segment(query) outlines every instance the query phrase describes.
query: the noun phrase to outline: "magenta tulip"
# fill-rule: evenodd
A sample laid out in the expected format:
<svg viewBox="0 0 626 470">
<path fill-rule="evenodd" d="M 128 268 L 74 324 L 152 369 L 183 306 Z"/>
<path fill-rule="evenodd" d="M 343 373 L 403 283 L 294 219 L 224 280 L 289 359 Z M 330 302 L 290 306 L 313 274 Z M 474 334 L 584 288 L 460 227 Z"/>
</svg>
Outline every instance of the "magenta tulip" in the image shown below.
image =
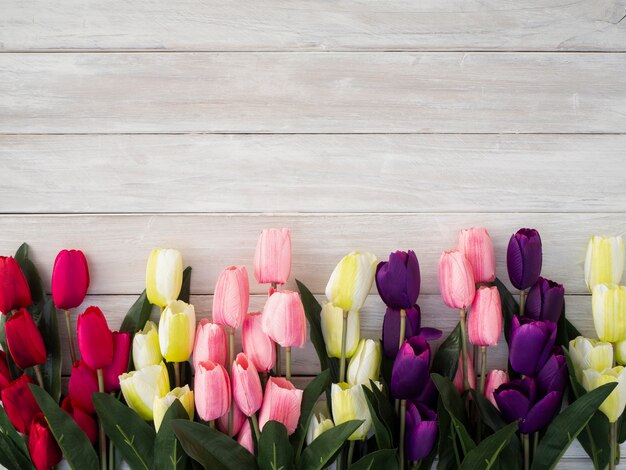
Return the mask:
<svg viewBox="0 0 626 470">
<path fill-rule="evenodd" d="M 443 252 L 439 261 L 439 269 L 438 273 L 441 295 L 445 304 L 451 308 L 461 309 L 469 307 L 473 300 L 475 292 L 475 284 L 472 267 L 469 261 L 460 251 L 454 250 L 455 251 Z"/>
<path fill-rule="evenodd" d="M 247 315 L 242 331 L 242 341 L 243 351 L 259 372 L 268 372 L 274 367 L 276 360 L 276 350 L 274 341 L 262 330 L 262 316 L 260 312 L 255 312 Z"/>
<path fill-rule="evenodd" d="M 46 348 L 41 334 L 31 315 L 25 308 L 22 308 L 9 317 L 5 324 L 6 340 L 9 351 L 17 366 L 21 369 L 26 369 L 33 366 L 44 364 L 47 358 Z"/>
<path fill-rule="evenodd" d="M 207 319 L 202 319 L 197 327 L 193 355 L 194 370 L 197 368 L 199 363 L 205 361 L 210 361 L 226 367 L 228 355 L 228 339 L 227 334 L 223 326 L 219 324 L 211 322 Z"/>
<path fill-rule="evenodd" d="M 270 229 L 264 229 L 259 237 L 255 252 L 254 263 L 254 272 L 255 278 L 259 284 L 263 284 L 272 283 L 281 285 L 286 283 L 289 277 L 291 268 L 291 240 L 289 228 L 272 228 Z"/>
<path fill-rule="evenodd" d="M 206 421 L 211 421 L 217 419 L 227 413 L 230 407 L 231 401 L 231 392 L 230 381 L 226 369 L 219 364 L 214 363 L 210 361 L 204 361 L 199 363 L 195 372 L 194 387 L 194 394 L 196 409 L 200 418 Z"/>
<path fill-rule="evenodd" d="M 233 398 L 236 404 L 246 416 L 250 416 L 258 411 L 261 406 L 263 399 L 263 392 L 261 382 L 257 371 L 254 365 L 248 359 L 244 353 L 239 353 L 234 361 L 231 374 L 232 380 Z"/>
<path fill-rule="evenodd" d="M 10 421 L 16 429 L 18 431 L 23 434 L 28 434 L 34 416 L 41 411 L 28 385 L 34 382 L 26 375 L 21 375 L 2 390 L 1 395 L 2 404 L 7 415 Z"/>
<path fill-rule="evenodd" d="M 273 341 L 284 347 L 302 347 L 306 340 L 306 319 L 302 302 L 299 293 L 286 290 L 274 291 L 268 298 L 263 309 L 262 320 L 262 329 Z"/>
<path fill-rule="evenodd" d="M 73 364 L 68 386 L 69 396 L 71 397 L 73 405 L 77 406 L 89 414 L 95 414 L 95 409 L 92 400 L 92 394 L 98 391 L 98 382 L 96 372 L 91 368 L 81 359 Z"/>
<path fill-rule="evenodd" d="M 63 456 L 55 438 L 50 429 L 47 421 L 43 413 L 39 412 L 33 418 L 30 428 L 30 434 L 28 438 L 28 447 L 32 462 L 37 470 L 47 470 L 60 462 Z"/>
<path fill-rule="evenodd" d="M 465 229 L 460 232 L 458 240 L 457 249 L 466 256 L 472 267 L 473 276 L 476 283 L 491 282 L 495 280 L 495 260 L 494 251 L 491 239 L 487 231 L 484 227 L 472 227 L 474 228 Z"/>
<path fill-rule="evenodd" d="M 216 285 L 213 300 L 213 321 L 224 326 L 237 329 L 242 325 L 248 310 L 249 300 L 249 283 L 247 271 L 245 267 L 240 267 L 230 266 L 221 272 Z"/>
<path fill-rule="evenodd" d="M 97 422 L 91 415 L 79 407 L 74 405 L 70 396 L 66 396 L 62 401 L 61 408 L 68 413 L 87 436 L 92 445 L 94 444 L 97 438 L 98 432 Z"/>
<path fill-rule="evenodd" d="M 89 271 L 87 261 L 82 251 L 78 250 L 62 250 L 58 254 L 55 260 L 52 275 L 52 294 L 55 306 L 60 309 L 66 310 L 77 307 L 83 302 L 90 283 Z"/>
<path fill-rule="evenodd" d="M 296 388 L 288 379 L 271 377 L 266 386 L 265 393 L 259 416 L 259 423 L 261 430 L 267 422 L 273 420 L 282 423 L 287 429 L 289 435 L 293 434 L 296 430 L 300 414 L 300 408 L 302 399 L 303 391 Z"/>
<path fill-rule="evenodd" d="M 27 281 L 23 273 L 16 260 L 12 257 L 8 257 L 0 256 L 0 313 L 6 315 L 13 310 L 29 306 L 32 302 L 31 292 Z"/>
<path fill-rule="evenodd" d="M 84 313 L 78 315 L 77 332 L 78 345 L 82 358 L 86 364 L 94 370 L 103 368 L 111 364 L 113 360 L 113 337 L 112 333 L 109 329 L 105 316 L 99 308 L 93 306 L 87 308 Z"/>
<path fill-rule="evenodd" d="M 469 340 L 473 345 L 480 346 L 496 346 L 502 331 L 502 316 L 500 296 L 496 287 L 490 287 L 482 286 L 476 292 L 470 311 L 468 323 L 468 332 Z"/>
<path fill-rule="evenodd" d="M 131 335 L 127 332 L 112 332 L 113 346 L 113 359 L 111 363 L 103 369 L 103 373 L 105 392 L 110 393 L 120 390 L 119 376 L 127 372 L 129 363 L 131 344 Z"/>
</svg>

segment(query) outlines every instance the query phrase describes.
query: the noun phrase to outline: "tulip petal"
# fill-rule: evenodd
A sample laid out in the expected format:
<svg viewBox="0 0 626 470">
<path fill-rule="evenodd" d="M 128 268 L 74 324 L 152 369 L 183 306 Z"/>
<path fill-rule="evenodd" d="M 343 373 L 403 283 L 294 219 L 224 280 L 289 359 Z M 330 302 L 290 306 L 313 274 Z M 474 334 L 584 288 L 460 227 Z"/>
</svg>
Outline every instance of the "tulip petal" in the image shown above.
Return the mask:
<svg viewBox="0 0 626 470">
<path fill-rule="evenodd" d="M 541 429 L 549 423 L 557 413 L 561 403 L 561 392 L 555 391 L 549 393 L 532 407 L 529 411 L 525 419 L 520 422 L 519 427 L 520 432 L 525 433 L 532 433 Z"/>
</svg>

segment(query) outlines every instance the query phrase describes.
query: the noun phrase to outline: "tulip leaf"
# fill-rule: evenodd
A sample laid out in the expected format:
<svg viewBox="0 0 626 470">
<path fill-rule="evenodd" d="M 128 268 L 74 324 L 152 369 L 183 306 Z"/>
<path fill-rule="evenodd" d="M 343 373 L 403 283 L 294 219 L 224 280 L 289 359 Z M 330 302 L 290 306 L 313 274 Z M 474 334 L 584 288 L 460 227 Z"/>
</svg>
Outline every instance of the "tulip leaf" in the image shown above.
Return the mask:
<svg viewBox="0 0 626 470">
<path fill-rule="evenodd" d="M 389 399 L 377 385 L 375 382 L 370 379 L 370 385 L 369 389 L 375 397 L 378 408 L 378 412 L 382 420 L 390 431 L 392 438 L 392 442 L 397 442 L 397 432 L 399 429 L 399 420 L 394 408 Z"/>
<path fill-rule="evenodd" d="M 507 425 L 494 405 L 481 394 L 476 391 L 473 388 L 470 392 L 474 401 L 476 404 L 483 422 L 494 431 L 498 431 Z"/>
<path fill-rule="evenodd" d="M 137 413 L 114 397 L 104 393 L 93 393 L 92 399 L 97 413 L 107 435 L 112 441 L 132 469 L 150 469 L 153 463 L 155 435 L 154 428 L 141 419 Z"/>
<path fill-rule="evenodd" d="M 438 419 L 439 435 L 437 447 L 438 449 L 438 461 L 437 470 L 455 470 L 459 468 L 461 464 L 460 455 L 458 448 L 458 443 L 454 429 L 452 425 L 451 419 L 444 407 L 441 398 L 439 398 L 437 411 Z"/>
<path fill-rule="evenodd" d="M 399 464 L 397 458 L 397 451 L 394 449 L 382 449 L 370 453 L 363 457 L 353 464 L 349 466 L 349 470 L 374 470 L 383 468 L 387 470 L 393 470 L 398 469 Z"/>
<path fill-rule="evenodd" d="M 43 287 L 41 279 L 35 266 L 29 258 L 28 254 L 29 248 L 28 243 L 23 243 L 18 249 L 15 255 L 15 259 L 19 265 L 28 283 L 31 294 L 33 304 L 36 305 L 45 300 L 45 291 Z"/>
<path fill-rule="evenodd" d="M 61 394 L 61 350 L 59 333 L 58 328 L 58 315 L 57 310 L 52 299 L 48 299 L 45 303 L 39 319 L 38 326 L 43 338 L 45 345 L 47 354 L 47 358 L 46 362 L 42 368 L 42 373 L 46 390 L 47 390 L 56 402 L 59 402 Z"/>
<path fill-rule="evenodd" d="M 28 384 L 39 406 L 45 417 L 51 431 L 70 467 L 75 470 L 98 470 L 99 464 L 98 457 L 86 434 L 75 422 L 69 414 L 60 408 L 50 395 L 45 390 L 34 384 Z"/>
<path fill-rule="evenodd" d="M 348 438 L 360 427 L 363 421 L 359 420 L 351 420 L 336 426 L 318 436 L 310 445 L 305 448 L 297 462 L 297 466 L 299 470 L 320 470 L 324 468 L 331 462 L 333 458 L 346 442 Z"/>
<path fill-rule="evenodd" d="M 371 418 L 378 449 L 393 449 L 393 441 L 391 432 L 386 423 L 381 418 L 379 414 L 378 400 L 370 388 L 364 385 L 362 385 L 363 390 L 366 398 Z M 383 401 L 388 401 L 385 397 Z M 374 384 L 373 388 L 377 388 Z"/>
<path fill-rule="evenodd" d="M 149 319 L 151 314 L 152 306 L 148 301 L 145 289 L 142 293 L 130 308 L 125 317 L 120 328 L 119 332 L 128 332 L 135 333 L 144 328 L 145 324 Z"/>
<path fill-rule="evenodd" d="M 280 469 L 285 470 L 289 470 L 293 468 L 294 460 L 294 451 L 290 443 L 286 427 L 282 423 L 275 421 L 268 421 L 264 426 L 258 444 L 258 451 L 257 462 L 259 470 L 275 470 Z"/>
<path fill-rule="evenodd" d="M 431 376 L 435 385 L 439 391 L 442 402 L 445 409 L 451 418 L 455 433 L 458 435 L 464 455 L 466 455 L 477 446 L 467 430 L 469 422 L 467 418 L 463 401 L 450 379 L 444 377 L 434 372 Z"/>
<path fill-rule="evenodd" d="M 291 439 L 292 444 L 295 450 L 296 457 L 299 457 L 302 451 L 310 421 L 313 413 L 313 408 L 320 396 L 327 388 L 330 384 L 330 370 L 325 370 L 307 385 L 303 393 L 300 416 L 297 428 Z"/>
<path fill-rule="evenodd" d="M 617 383 L 608 383 L 582 396 L 572 403 L 552 421 L 538 447 L 532 465 L 532 470 L 541 470 L 554 468 L 571 443 L 585 427 L 599 407 L 617 385 Z"/>
<path fill-rule="evenodd" d="M 462 470 L 472 470 L 478 468 L 489 470 L 495 465 L 501 452 L 505 449 L 517 430 L 517 421 L 509 424 L 497 432 L 486 438 L 477 446 L 467 454 L 460 468 Z"/>
<path fill-rule="evenodd" d="M 3 442 L 0 454 L 3 454 L 13 462 L 22 462 L 22 465 L 13 468 L 33 468 L 30 462 L 29 452 L 26 443 L 26 437 L 19 434 L 10 421 L 3 406 L 0 406 L 0 436 Z M 12 467 L 3 462 L 1 462 L 7 469 Z"/>
<path fill-rule="evenodd" d="M 187 455 L 208 469 L 221 470 L 236 469 L 241 470 L 258 469 L 256 461 L 253 455 L 233 439 L 218 431 L 200 423 L 183 420 L 173 420 L 171 424 L 176 435 Z"/>
<path fill-rule="evenodd" d="M 461 335 L 460 324 L 458 324 L 439 347 L 434 357 L 431 369 L 434 372 L 450 379 L 453 379 L 456 373 L 458 365 L 461 341 Z"/>
<path fill-rule="evenodd" d="M 191 275 L 192 269 L 190 265 L 183 270 L 181 289 L 178 298 L 178 300 L 184 301 L 186 303 L 190 303 L 190 289 Z"/>
<path fill-rule="evenodd" d="M 189 462 L 189 458 L 183 449 L 174 432 L 171 424 L 174 419 L 188 419 L 189 415 L 179 400 L 174 400 L 166 412 L 160 425 L 154 444 L 154 470 L 178 470 L 187 469 Z"/>
</svg>

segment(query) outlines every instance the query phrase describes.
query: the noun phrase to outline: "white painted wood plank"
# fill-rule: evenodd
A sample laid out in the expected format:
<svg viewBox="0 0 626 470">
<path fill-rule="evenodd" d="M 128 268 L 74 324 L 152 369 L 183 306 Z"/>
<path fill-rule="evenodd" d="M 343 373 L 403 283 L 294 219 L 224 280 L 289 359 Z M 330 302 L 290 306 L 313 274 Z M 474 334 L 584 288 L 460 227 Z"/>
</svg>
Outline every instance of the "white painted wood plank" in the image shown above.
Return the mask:
<svg viewBox="0 0 626 470">
<path fill-rule="evenodd" d="M 165 132 L 260 133 L 615 133 L 626 132 L 626 59 L 624 54 L 542 54 L 441 53 L 249 53 L 25 54 L 0 54 L 0 133 L 161 133 Z"/>
<path fill-rule="evenodd" d="M 85 212 L 464 212 L 539 212 L 556 209 L 562 212 L 626 211 L 623 180 L 613 176 L 626 173 L 626 135 L 400 135 L 0 135 L 0 165 L 4 182 L 0 187 L 0 213 Z M 163 197 L 164 187 L 179 189 Z M 38 190 L 24 191 L 35 182 Z"/>
<path fill-rule="evenodd" d="M 626 40 L 626 29 L 619 21 L 624 17 L 626 3 L 622 0 L 565 3 L 555 0 L 497 1 L 455 0 L 444 2 L 433 0 L 387 0 L 383 1 L 349 0 L 330 2 L 321 0 L 295 1 L 234 2 L 226 0 L 184 0 L 173 2 L 158 0 L 148 3 L 138 0 L 99 2 L 92 0 L 62 0 L 52 3 L 42 0 L 11 1 L 0 0 L 0 50 L 230 50 L 531 50 L 535 51 L 564 50 L 623 51 Z"/>
</svg>

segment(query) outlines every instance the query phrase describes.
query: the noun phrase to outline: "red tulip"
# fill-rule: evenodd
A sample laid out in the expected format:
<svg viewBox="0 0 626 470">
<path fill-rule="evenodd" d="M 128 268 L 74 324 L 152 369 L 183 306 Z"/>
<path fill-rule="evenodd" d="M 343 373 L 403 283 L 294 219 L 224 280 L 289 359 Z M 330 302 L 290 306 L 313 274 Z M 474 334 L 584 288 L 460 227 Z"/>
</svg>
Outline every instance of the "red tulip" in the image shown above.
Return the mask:
<svg viewBox="0 0 626 470">
<path fill-rule="evenodd" d="M 261 406 L 263 398 L 263 392 L 262 387 L 258 373 L 253 363 L 249 361 L 245 354 L 239 353 L 234 361 L 231 374 L 232 380 L 232 391 L 234 401 L 246 416 L 250 416 L 258 411 Z"/>
<path fill-rule="evenodd" d="M 69 396 L 71 397 L 73 405 L 80 407 L 83 410 L 90 414 L 95 414 L 95 409 L 92 400 L 92 394 L 98 391 L 98 382 L 96 372 L 91 368 L 82 360 L 73 363 L 68 386 Z"/>
<path fill-rule="evenodd" d="M 12 257 L 6 257 L 0 256 L 0 312 L 6 316 L 11 310 L 29 306 L 32 302 L 31 294 L 27 281 L 16 260 Z"/>
<path fill-rule="evenodd" d="M 31 315 L 25 308 L 22 308 L 9 317 L 5 324 L 6 338 L 8 348 L 12 358 L 20 369 L 26 369 L 33 366 L 44 364 L 47 358 L 45 345 L 42 336 Z"/>
<path fill-rule="evenodd" d="M 105 317 L 101 310 L 97 307 L 91 306 L 78 316 L 77 331 L 78 346 L 83 360 L 88 365 L 94 370 L 103 368 L 111 364 L 113 360 L 113 338 Z"/>
<path fill-rule="evenodd" d="M 79 407 L 74 405 L 70 396 L 66 396 L 62 401 L 61 408 L 69 414 L 80 428 L 83 430 L 92 444 L 94 444 L 98 435 L 98 429 L 96 421 L 92 416 Z"/>
<path fill-rule="evenodd" d="M 87 261 L 82 251 L 78 250 L 62 250 L 58 254 L 55 260 L 52 275 L 52 294 L 55 306 L 60 309 L 66 310 L 79 306 L 84 300 L 90 281 L 89 271 Z"/>
<path fill-rule="evenodd" d="M 22 375 L 10 383 L 7 387 L 2 390 L 1 395 L 2 403 L 10 421 L 17 430 L 23 434 L 28 434 L 33 418 L 40 410 L 40 409 L 28 385 L 34 382 L 26 375 Z"/>
<path fill-rule="evenodd" d="M 47 470 L 60 462 L 63 456 L 61 451 L 50 429 L 43 413 L 40 412 L 32 419 L 31 430 L 28 440 L 28 447 L 31 459 L 37 470 Z"/>
<path fill-rule="evenodd" d="M 0 391 L 7 387 L 11 381 L 11 375 L 9 370 L 6 356 L 6 352 L 0 350 Z"/>
<path fill-rule="evenodd" d="M 127 372 L 129 360 L 131 344 L 131 335 L 127 332 L 112 332 L 113 344 L 113 360 L 110 365 L 106 366 L 103 370 L 104 386 L 107 393 L 118 391 L 120 388 L 119 376 Z"/>
</svg>

